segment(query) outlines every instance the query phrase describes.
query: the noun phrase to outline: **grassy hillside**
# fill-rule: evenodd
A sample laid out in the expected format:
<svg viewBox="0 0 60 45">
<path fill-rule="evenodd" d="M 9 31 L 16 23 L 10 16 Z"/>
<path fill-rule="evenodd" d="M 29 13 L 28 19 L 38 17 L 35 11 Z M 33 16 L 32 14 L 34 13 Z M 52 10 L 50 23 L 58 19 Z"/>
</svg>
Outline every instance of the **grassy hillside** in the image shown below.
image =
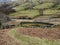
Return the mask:
<svg viewBox="0 0 60 45">
<path fill-rule="evenodd" d="M 60 4 L 55 5 L 57 6 L 51 7 L 55 4 L 52 2 L 40 2 L 37 0 L 32 0 L 32 3 L 31 1 L 29 2 L 25 2 L 18 6 L 14 8 L 16 11 L 17 12 L 9 15 L 12 16 L 25 16 L 25 15 L 30 17 L 34 17 L 35 16 L 40 15 L 41 12 L 38 11 L 41 9 L 43 9 L 43 14 L 58 14 L 60 11 Z"/>
<path fill-rule="evenodd" d="M 38 10 L 25 10 L 17 12 L 9 15 L 12 16 L 27 16 L 32 18 L 33 17 L 37 15 L 39 15 L 39 14 Z"/>
<path fill-rule="evenodd" d="M 52 3 L 44 3 L 39 5 L 38 5 L 33 8 L 38 9 L 43 9 L 52 8 L 50 7 L 54 4 Z"/>
<path fill-rule="evenodd" d="M 14 8 L 16 11 L 23 10 L 25 9 L 27 5 L 32 4 L 30 3 L 26 2 L 28 3 L 24 3 Z"/>
<path fill-rule="evenodd" d="M 21 45 L 60 45 L 60 40 L 51 40 L 45 39 L 41 39 L 37 37 L 33 37 L 25 35 L 20 34 L 20 35 L 17 34 L 16 29 L 12 29 L 14 30 L 10 30 L 9 34 L 19 42 L 20 42 Z"/>
<path fill-rule="evenodd" d="M 60 14 L 60 10 L 56 10 L 49 9 L 45 10 L 44 9 L 44 14 Z"/>
</svg>

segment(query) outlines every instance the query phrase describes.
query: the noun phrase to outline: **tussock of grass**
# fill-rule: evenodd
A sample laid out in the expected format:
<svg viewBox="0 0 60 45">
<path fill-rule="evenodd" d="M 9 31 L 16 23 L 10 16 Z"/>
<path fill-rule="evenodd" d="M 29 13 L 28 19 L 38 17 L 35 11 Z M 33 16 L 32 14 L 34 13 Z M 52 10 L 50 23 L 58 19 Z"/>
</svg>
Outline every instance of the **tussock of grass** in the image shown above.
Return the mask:
<svg viewBox="0 0 60 45">
<path fill-rule="evenodd" d="M 60 45 L 60 40 L 51 40 L 45 39 L 41 39 L 37 37 L 33 37 L 25 35 L 20 34 L 19 36 L 14 28 L 13 30 L 9 30 L 11 31 L 9 32 L 11 36 L 12 36 L 16 39 L 22 44 L 20 45 Z"/>
</svg>

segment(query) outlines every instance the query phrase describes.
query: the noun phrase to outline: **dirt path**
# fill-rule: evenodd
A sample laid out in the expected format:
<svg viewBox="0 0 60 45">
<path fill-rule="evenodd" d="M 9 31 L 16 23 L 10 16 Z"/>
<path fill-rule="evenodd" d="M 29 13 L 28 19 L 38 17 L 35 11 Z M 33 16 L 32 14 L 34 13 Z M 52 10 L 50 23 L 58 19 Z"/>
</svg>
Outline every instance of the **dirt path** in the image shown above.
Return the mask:
<svg viewBox="0 0 60 45">
<path fill-rule="evenodd" d="M 19 43 L 17 42 L 6 33 L 10 30 L 6 29 L 4 30 L 0 30 L 0 45 L 19 45 Z"/>
</svg>

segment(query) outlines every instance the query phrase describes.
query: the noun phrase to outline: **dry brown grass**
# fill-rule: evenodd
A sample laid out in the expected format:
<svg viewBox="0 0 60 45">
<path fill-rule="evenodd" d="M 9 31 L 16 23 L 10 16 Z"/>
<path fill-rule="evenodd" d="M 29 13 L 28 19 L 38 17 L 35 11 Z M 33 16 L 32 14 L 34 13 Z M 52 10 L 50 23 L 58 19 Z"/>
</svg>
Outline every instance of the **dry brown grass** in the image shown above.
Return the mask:
<svg viewBox="0 0 60 45">
<path fill-rule="evenodd" d="M 60 39 L 60 28 L 44 28 L 46 29 L 38 28 L 20 28 L 16 31 L 20 34 L 28 35 L 32 36 L 36 36 L 42 38 L 55 39 Z"/>
<path fill-rule="evenodd" d="M 7 34 L 9 30 L 0 30 L 0 45 L 19 45 L 19 43 L 17 42 Z"/>
</svg>

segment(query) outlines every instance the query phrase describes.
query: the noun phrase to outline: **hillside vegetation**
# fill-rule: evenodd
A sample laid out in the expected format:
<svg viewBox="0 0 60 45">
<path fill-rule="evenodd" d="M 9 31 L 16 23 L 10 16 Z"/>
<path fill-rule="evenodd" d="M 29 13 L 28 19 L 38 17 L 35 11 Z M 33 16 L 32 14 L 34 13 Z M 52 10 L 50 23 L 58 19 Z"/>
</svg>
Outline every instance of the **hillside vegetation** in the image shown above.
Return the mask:
<svg viewBox="0 0 60 45">
<path fill-rule="evenodd" d="M 32 17 L 36 16 L 39 15 L 43 16 L 40 14 L 43 10 L 43 14 L 59 14 L 60 10 L 60 4 L 58 4 L 54 1 L 53 0 L 51 1 L 47 1 L 43 2 L 45 1 L 35 0 L 31 0 L 33 1 L 24 1 L 26 2 L 22 1 L 22 2 L 19 6 L 12 8 L 16 10 L 16 13 L 10 14 L 12 16 L 23 16 L 21 15 L 26 16 L 24 15 L 31 17 Z M 20 2 L 21 2 L 21 1 L 20 0 Z"/>
<path fill-rule="evenodd" d="M 19 42 L 20 42 L 21 45 L 60 45 L 59 41 L 60 43 L 60 40 L 51 40 L 45 39 L 41 39 L 37 37 L 32 37 L 27 35 L 19 34 L 18 35 L 17 30 L 13 29 L 14 30 L 9 31 L 9 34 Z"/>
</svg>

